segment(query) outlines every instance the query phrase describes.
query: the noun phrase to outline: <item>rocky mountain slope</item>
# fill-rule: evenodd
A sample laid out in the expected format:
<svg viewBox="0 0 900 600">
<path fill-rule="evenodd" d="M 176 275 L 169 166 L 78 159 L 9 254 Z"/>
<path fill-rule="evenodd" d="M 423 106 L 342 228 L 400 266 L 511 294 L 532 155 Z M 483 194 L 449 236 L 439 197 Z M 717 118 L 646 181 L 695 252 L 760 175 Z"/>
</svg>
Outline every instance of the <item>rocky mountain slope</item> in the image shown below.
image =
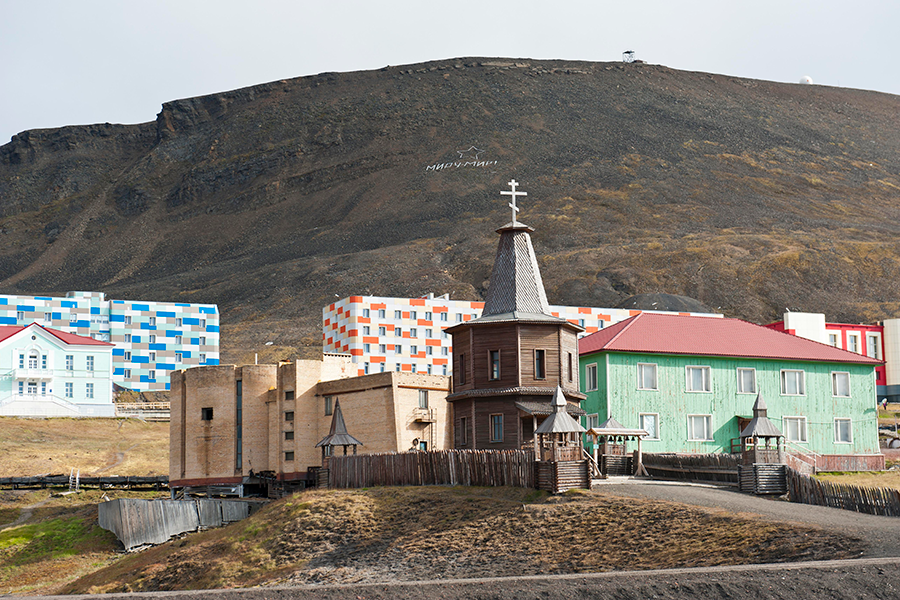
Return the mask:
<svg viewBox="0 0 900 600">
<path fill-rule="evenodd" d="M 871 320 L 900 314 L 900 97 L 875 92 L 751 80 L 637 64 L 466 58 L 352 73 L 325 73 L 165 104 L 155 122 L 136 125 L 94 125 L 22 132 L 0 150 L 0 293 L 61 293 L 71 289 L 99 289 L 114 297 L 219 303 L 223 316 L 223 360 L 241 360 L 270 340 L 281 354 L 313 355 L 319 351 L 321 307 L 335 298 L 355 294 L 414 296 L 432 292 L 478 300 L 484 291 L 496 244 L 495 228 L 510 220 L 501 189 L 514 177 L 528 193 L 519 218 L 535 228 L 534 241 L 551 303 L 611 306 L 638 292 L 688 295 L 729 315 L 760 322 L 776 319 L 786 308 L 823 312 L 834 320 Z"/>
</svg>

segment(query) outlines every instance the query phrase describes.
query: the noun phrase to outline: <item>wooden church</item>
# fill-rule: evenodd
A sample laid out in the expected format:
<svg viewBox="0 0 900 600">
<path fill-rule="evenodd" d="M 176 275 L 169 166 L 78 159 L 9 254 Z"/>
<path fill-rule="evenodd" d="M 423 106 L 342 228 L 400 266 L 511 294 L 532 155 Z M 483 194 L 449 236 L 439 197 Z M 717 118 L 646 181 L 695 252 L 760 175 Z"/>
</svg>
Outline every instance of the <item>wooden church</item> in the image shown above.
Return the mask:
<svg viewBox="0 0 900 600">
<path fill-rule="evenodd" d="M 512 221 L 499 229 L 500 239 L 482 315 L 478 318 L 455 325 L 447 329 L 452 336 L 454 362 L 451 392 L 447 397 L 453 408 L 454 446 L 459 449 L 516 449 L 533 447 L 535 432 L 543 421 L 555 412 L 551 403 L 558 386 L 566 402 L 566 412 L 576 418 L 585 414 L 579 403 L 586 397 L 579 391 L 577 337 L 582 328 L 564 319 L 553 316 L 550 311 L 530 235 L 534 230 L 516 219 L 516 198 L 527 194 L 516 190 L 517 181 L 511 180 L 511 190 L 500 193 L 511 196 Z"/>
</svg>

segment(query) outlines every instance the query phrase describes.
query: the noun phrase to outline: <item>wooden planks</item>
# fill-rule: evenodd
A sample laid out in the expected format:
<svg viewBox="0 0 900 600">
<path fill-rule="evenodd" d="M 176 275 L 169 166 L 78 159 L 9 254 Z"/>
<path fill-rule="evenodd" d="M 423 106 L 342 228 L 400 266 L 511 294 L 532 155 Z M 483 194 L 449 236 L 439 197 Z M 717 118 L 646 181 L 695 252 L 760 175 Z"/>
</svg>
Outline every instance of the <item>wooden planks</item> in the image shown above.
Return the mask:
<svg viewBox="0 0 900 600">
<path fill-rule="evenodd" d="M 461 485 L 494 487 L 505 486 L 535 488 L 534 455 L 533 451 L 513 450 L 490 451 L 486 450 L 446 450 L 444 451 L 371 454 L 340 456 L 332 457 L 329 464 L 329 486 L 333 488 L 358 488 L 376 486 L 417 485 Z"/>
<path fill-rule="evenodd" d="M 645 454 L 643 456 L 643 465 L 651 476 L 664 478 L 719 482 L 737 484 L 739 460 L 730 454 L 714 454 L 692 455 L 668 454 Z"/>
<path fill-rule="evenodd" d="M 801 474 L 792 469 L 787 468 L 787 483 L 789 498 L 793 502 L 824 506 L 883 516 L 900 516 L 900 491 L 889 488 L 868 488 L 832 483 Z"/>
</svg>

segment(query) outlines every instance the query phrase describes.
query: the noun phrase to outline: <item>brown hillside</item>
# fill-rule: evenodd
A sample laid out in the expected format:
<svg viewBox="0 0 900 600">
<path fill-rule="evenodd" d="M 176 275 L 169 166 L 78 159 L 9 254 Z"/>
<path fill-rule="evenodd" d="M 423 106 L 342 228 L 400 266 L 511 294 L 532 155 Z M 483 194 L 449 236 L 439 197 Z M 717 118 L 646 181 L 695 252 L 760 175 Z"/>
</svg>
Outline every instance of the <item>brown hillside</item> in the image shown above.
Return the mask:
<svg viewBox="0 0 900 600">
<path fill-rule="evenodd" d="M 268 340 L 276 343 L 278 358 L 319 352 L 321 305 L 349 294 L 421 295 L 431 291 L 475 300 L 482 295 L 495 249 L 494 229 L 509 219 L 499 191 L 514 176 L 528 193 L 520 219 L 536 228 L 535 243 L 551 303 L 615 306 L 633 294 L 663 293 L 690 296 L 715 309 L 754 321 L 774 320 L 786 308 L 824 312 L 836 320 L 872 320 L 900 313 L 900 207 L 900 98 L 888 94 L 818 86 L 782 84 L 633 64 L 467 58 L 347 74 L 328 73 L 165 104 L 155 123 L 127 126 L 106 124 L 24 132 L 0 149 L 0 293 L 52 293 L 95 288 L 116 297 L 218 303 L 223 311 L 223 360 L 247 359 Z M 454 166 L 475 160 L 474 145 L 484 166 Z"/>
</svg>

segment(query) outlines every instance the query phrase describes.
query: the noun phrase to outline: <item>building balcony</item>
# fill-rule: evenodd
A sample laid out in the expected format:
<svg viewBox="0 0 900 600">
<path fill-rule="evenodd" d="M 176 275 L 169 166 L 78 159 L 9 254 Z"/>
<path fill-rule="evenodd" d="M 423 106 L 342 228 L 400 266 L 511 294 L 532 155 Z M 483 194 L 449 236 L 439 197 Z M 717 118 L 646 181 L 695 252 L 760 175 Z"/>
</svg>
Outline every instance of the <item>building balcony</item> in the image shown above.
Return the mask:
<svg viewBox="0 0 900 600">
<path fill-rule="evenodd" d="M 52 379 L 54 373 L 52 369 L 26 368 L 17 368 L 13 370 L 13 377 L 15 380 L 48 381 Z"/>
<path fill-rule="evenodd" d="M 414 408 L 410 416 L 412 422 L 433 423 L 437 421 L 435 409 L 431 408 Z"/>
</svg>

